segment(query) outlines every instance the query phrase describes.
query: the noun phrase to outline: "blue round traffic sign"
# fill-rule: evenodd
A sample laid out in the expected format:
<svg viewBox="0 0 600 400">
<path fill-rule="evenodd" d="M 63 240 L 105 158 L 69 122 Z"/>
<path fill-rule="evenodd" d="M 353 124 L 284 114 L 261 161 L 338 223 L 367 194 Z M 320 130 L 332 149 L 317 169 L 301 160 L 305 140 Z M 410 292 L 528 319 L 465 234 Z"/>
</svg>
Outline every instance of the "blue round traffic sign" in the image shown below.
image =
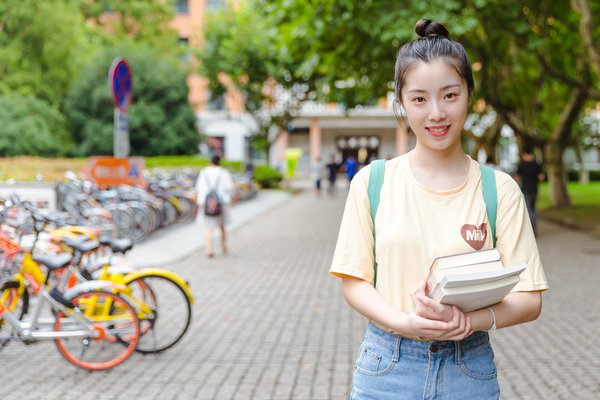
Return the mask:
<svg viewBox="0 0 600 400">
<path fill-rule="evenodd" d="M 110 68 L 108 80 L 109 80 L 109 84 L 115 106 L 120 111 L 124 113 L 126 112 L 131 104 L 133 84 L 131 69 L 127 62 L 118 56 L 113 62 Z"/>
</svg>

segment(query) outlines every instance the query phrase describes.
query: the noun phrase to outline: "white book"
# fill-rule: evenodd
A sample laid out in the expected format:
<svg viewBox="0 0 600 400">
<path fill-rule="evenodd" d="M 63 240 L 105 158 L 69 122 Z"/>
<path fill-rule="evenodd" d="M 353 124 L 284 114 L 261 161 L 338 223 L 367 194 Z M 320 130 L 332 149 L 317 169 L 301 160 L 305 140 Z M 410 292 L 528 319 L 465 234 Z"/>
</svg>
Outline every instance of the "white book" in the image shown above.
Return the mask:
<svg viewBox="0 0 600 400">
<path fill-rule="evenodd" d="M 453 267 L 440 269 L 433 269 L 429 278 L 429 282 L 432 287 L 436 287 L 447 275 L 463 275 L 482 272 L 491 272 L 501 270 L 504 268 L 501 260 L 494 261 Z"/>
<path fill-rule="evenodd" d="M 445 275 L 440 282 L 439 286 L 448 288 L 481 284 L 498 280 L 514 275 L 519 275 L 523 272 L 527 265 L 526 263 L 521 263 L 510 267 L 494 270 L 469 273 L 459 273 L 455 274 L 453 273 Z"/>
<path fill-rule="evenodd" d="M 474 264 L 485 263 L 496 261 L 500 261 L 500 252 L 496 247 L 491 249 L 487 249 L 464 253 L 439 257 L 435 258 L 431 266 L 431 269 L 441 269 L 457 267 Z"/>
<path fill-rule="evenodd" d="M 523 272 L 527 265 L 523 263 L 506 268 L 502 264 L 499 251 L 495 248 L 436 258 L 432 264 L 432 270 L 428 281 L 429 285 L 428 296 L 437 301 L 447 304 L 455 305 L 464 312 L 475 310 L 500 302 L 520 280 L 519 275 Z"/>
<path fill-rule="evenodd" d="M 511 267 L 495 271 L 489 271 L 478 273 L 446 275 L 442 280 L 430 294 L 431 298 L 442 303 L 447 304 L 455 305 L 464 312 L 475 310 L 500 302 L 520 280 L 519 275 L 523 272 L 526 267 L 525 262 Z"/>
<path fill-rule="evenodd" d="M 464 312 L 467 312 L 483 308 L 500 302 L 520 280 L 518 276 L 510 276 L 504 279 L 492 282 L 493 284 L 486 283 L 484 284 L 450 288 L 442 288 L 438 295 L 440 303 L 455 305 Z"/>
</svg>

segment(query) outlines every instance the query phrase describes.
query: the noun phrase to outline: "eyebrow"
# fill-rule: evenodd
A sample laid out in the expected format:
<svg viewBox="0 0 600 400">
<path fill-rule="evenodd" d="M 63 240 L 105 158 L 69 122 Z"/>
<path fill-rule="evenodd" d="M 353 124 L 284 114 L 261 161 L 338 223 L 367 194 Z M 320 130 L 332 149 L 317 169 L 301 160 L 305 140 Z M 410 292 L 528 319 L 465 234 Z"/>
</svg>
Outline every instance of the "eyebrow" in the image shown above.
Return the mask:
<svg viewBox="0 0 600 400">
<path fill-rule="evenodd" d="M 450 84 L 441 88 L 441 92 L 442 91 L 455 87 L 459 87 L 460 89 L 461 85 L 459 84 Z M 408 93 L 426 93 L 426 90 L 420 89 L 416 88 L 418 89 L 412 89 L 407 92 Z"/>
</svg>

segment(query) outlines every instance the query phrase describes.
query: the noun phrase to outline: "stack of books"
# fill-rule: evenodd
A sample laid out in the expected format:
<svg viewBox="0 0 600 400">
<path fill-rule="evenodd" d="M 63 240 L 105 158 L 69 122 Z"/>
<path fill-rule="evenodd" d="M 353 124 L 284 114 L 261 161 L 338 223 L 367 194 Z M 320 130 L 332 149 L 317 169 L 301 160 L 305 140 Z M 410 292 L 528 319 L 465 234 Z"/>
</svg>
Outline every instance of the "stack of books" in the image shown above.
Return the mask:
<svg viewBox="0 0 600 400">
<path fill-rule="evenodd" d="M 500 302 L 520 280 L 519 276 L 526 267 L 526 262 L 505 268 L 500 259 L 500 252 L 494 248 L 440 257 L 434 260 L 431 267 L 431 274 L 428 281 L 430 289 L 427 294 L 432 299 L 446 304 L 455 305 L 464 312 L 476 310 Z"/>
</svg>

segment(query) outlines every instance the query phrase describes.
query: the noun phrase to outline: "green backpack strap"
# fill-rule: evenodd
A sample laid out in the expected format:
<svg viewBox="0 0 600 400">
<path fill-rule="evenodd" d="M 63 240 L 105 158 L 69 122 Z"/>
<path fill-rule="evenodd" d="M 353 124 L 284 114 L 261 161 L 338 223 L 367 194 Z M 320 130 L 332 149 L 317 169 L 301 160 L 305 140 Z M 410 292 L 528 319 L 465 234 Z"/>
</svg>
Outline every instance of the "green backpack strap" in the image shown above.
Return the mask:
<svg viewBox="0 0 600 400">
<path fill-rule="evenodd" d="M 385 164 L 385 159 L 375 160 L 370 163 L 370 174 L 368 188 L 368 193 L 373 229 L 373 248 L 374 270 L 373 286 L 376 286 L 377 274 L 376 249 L 375 243 L 376 239 L 375 230 L 375 218 L 380 200 L 380 191 L 383 183 Z"/>
<path fill-rule="evenodd" d="M 487 212 L 488 220 L 490 225 L 494 248 L 496 245 L 496 239 L 497 241 L 496 230 L 497 206 L 498 206 L 497 193 L 494 169 L 486 165 L 480 164 L 482 180 L 482 190 Z"/>
</svg>

